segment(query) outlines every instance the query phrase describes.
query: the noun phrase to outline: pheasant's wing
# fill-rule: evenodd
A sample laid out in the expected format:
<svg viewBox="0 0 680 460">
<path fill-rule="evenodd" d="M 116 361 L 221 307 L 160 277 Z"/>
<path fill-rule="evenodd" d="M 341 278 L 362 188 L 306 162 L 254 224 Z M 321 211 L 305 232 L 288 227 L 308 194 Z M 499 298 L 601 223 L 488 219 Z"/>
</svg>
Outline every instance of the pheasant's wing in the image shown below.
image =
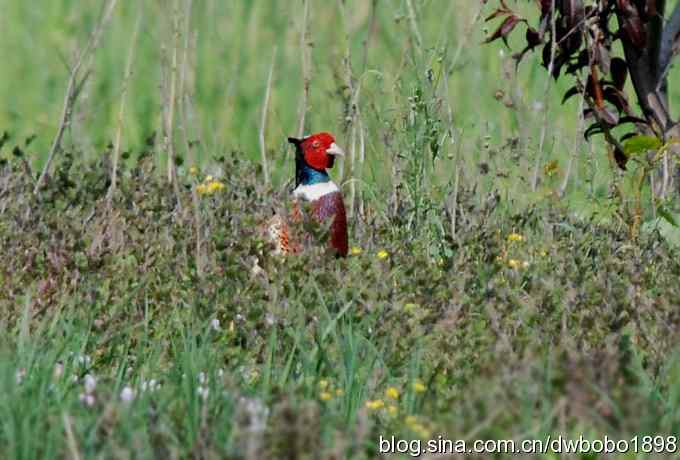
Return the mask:
<svg viewBox="0 0 680 460">
<path fill-rule="evenodd" d="M 331 218 L 333 218 L 330 229 L 330 245 L 336 250 L 337 254 L 344 257 L 348 252 L 348 239 L 346 211 L 343 199 L 340 192 L 335 192 L 324 195 L 314 202 L 313 211 L 313 215 L 319 222 L 323 222 Z"/>
</svg>

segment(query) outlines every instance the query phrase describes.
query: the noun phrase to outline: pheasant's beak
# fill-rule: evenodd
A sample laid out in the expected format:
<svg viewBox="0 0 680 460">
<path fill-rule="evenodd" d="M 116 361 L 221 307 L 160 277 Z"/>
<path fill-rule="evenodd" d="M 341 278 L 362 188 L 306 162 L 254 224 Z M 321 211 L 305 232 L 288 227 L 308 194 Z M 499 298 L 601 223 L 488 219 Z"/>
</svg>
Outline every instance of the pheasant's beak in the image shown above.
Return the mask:
<svg viewBox="0 0 680 460">
<path fill-rule="evenodd" d="M 337 156 L 343 156 L 346 154 L 345 153 L 334 141 L 326 151 L 327 154 Z"/>
</svg>

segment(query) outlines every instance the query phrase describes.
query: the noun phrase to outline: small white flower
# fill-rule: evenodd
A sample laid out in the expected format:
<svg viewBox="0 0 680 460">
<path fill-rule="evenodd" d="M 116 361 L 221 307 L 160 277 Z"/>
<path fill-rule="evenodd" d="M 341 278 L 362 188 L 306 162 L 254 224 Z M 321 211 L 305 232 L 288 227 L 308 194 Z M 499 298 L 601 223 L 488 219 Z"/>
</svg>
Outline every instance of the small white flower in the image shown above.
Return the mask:
<svg viewBox="0 0 680 460">
<path fill-rule="evenodd" d="M 215 331 L 219 331 L 221 330 L 220 321 L 221 320 L 214 318 L 211 322 L 211 328 Z"/>
<path fill-rule="evenodd" d="M 267 325 L 268 326 L 272 326 L 274 325 L 276 321 L 274 315 L 270 314 L 272 313 L 267 313 L 265 317 L 265 322 Z"/>
<path fill-rule="evenodd" d="M 208 398 L 209 394 L 209 388 L 203 386 L 199 386 L 197 390 L 198 396 L 204 400 L 205 400 Z"/>
<path fill-rule="evenodd" d="M 135 392 L 134 391 L 131 387 L 127 386 L 125 386 L 122 390 L 120 394 L 120 399 L 124 402 L 128 403 L 134 400 L 135 396 Z"/>
<path fill-rule="evenodd" d="M 220 368 L 217 373 L 218 375 L 218 377 L 222 378 L 224 375 L 224 369 Z"/>
<path fill-rule="evenodd" d="M 90 356 L 86 355 L 79 355 L 77 359 L 78 363 L 85 366 L 90 366 L 91 362 L 91 360 Z"/>
<path fill-rule="evenodd" d="M 86 374 L 84 378 L 84 385 L 86 394 L 92 394 L 96 388 L 97 382 L 95 377 L 89 374 Z"/>
<path fill-rule="evenodd" d="M 198 376 L 199 383 L 202 385 L 202 384 L 206 383 L 207 379 L 207 374 L 206 376 L 205 372 L 200 372 Z"/>
<path fill-rule="evenodd" d="M 160 384 L 157 380 L 153 379 L 152 379 L 148 381 L 143 380 L 140 387 L 141 391 L 144 392 L 148 390 L 149 392 L 153 392 L 159 389 L 160 388 Z"/>
<path fill-rule="evenodd" d="M 254 260 L 251 270 L 251 275 L 254 276 L 258 276 L 264 273 L 264 270 L 259 266 L 257 257 L 255 257 Z"/>
<path fill-rule="evenodd" d="M 15 374 L 15 380 L 17 385 L 20 385 L 25 377 L 27 372 L 25 368 L 21 368 L 17 370 Z"/>
<path fill-rule="evenodd" d="M 91 407 L 95 405 L 96 400 L 94 395 L 85 393 L 81 393 L 79 396 L 79 400 L 85 405 L 89 407 Z"/>
<path fill-rule="evenodd" d="M 55 363 L 53 371 L 53 377 L 55 380 L 60 379 L 63 374 L 64 368 L 64 364 L 60 361 L 56 363 Z"/>
</svg>

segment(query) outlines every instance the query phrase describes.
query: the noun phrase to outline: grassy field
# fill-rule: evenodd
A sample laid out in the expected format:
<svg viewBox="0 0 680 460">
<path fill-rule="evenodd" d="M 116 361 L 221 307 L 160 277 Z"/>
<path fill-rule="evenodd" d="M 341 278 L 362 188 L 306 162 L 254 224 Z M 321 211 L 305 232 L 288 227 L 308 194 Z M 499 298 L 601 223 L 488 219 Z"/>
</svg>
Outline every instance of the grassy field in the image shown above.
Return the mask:
<svg viewBox="0 0 680 460">
<path fill-rule="evenodd" d="M 72 458 L 333 459 L 411 458 L 380 453 L 380 436 L 425 442 L 429 439 L 515 440 L 556 438 L 629 441 L 628 454 L 529 454 L 525 458 L 622 459 L 672 458 L 673 437 L 680 434 L 679 257 L 677 229 L 657 225 L 655 208 L 649 205 L 640 239 L 633 240 L 611 188 L 612 174 L 603 145 L 583 141 L 578 98 L 559 105 L 568 81 L 548 82 L 532 56 L 515 76 L 509 50 L 500 44 L 480 45 L 487 33 L 483 20 L 494 2 L 397 0 L 309 2 L 306 17 L 304 2 L 197 0 L 193 2 L 119 2 L 88 65 L 91 70 L 43 190 L 32 192 L 59 124 L 71 64 L 101 15 L 99 2 L 0 0 L 0 53 L 4 60 L 0 90 L 0 325 L 0 459 Z M 333 131 L 349 157 L 331 172 L 350 206 L 350 257 L 330 260 L 319 247 L 285 260 L 272 254 L 259 226 L 276 210 L 286 206 L 294 167 L 285 137 L 297 134 L 303 105 L 305 66 L 310 74 L 304 132 Z M 167 146 L 161 136 L 168 84 L 177 77 L 177 112 L 170 136 L 178 161 L 176 188 L 166 180 Z M 121 134 L 122 163 L 116 192 L 108 199 L 116 133 Z M 272 73 L 264 139 L 270 182 L 265 177 L 259 136 L 271 68 Z M 225 189 L 201 197 L 192 192 L 211 174 Z M 679 70 L 671 71 L 671 104 L 680 108 Z M 512 458 L 511 454 L 487 453 L 475 458 Z M 670 214 L 679 211 L 671 199 L 664 204 Z"/>
</svg>

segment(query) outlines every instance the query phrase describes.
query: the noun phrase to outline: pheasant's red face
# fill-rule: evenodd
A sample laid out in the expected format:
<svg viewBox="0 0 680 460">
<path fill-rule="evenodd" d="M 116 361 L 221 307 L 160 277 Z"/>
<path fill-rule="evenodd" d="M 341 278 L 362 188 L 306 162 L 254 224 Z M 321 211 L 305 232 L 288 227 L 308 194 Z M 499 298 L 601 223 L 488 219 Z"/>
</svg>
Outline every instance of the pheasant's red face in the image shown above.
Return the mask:
<svg viewBox="0 0 680 460">
<path fill-rule="evenodd" d="M 334 137 L 330 134 L 324 132 L 308 136 L 302 140 L 301 146 L 304 156 L 305 161 L 314 169 L 321 170 L 333 167 L 334 161 L 334 157 L 338 155 L 342 156 L 344 153 L 341 148 L 336 145 Z"/>
</svg>

